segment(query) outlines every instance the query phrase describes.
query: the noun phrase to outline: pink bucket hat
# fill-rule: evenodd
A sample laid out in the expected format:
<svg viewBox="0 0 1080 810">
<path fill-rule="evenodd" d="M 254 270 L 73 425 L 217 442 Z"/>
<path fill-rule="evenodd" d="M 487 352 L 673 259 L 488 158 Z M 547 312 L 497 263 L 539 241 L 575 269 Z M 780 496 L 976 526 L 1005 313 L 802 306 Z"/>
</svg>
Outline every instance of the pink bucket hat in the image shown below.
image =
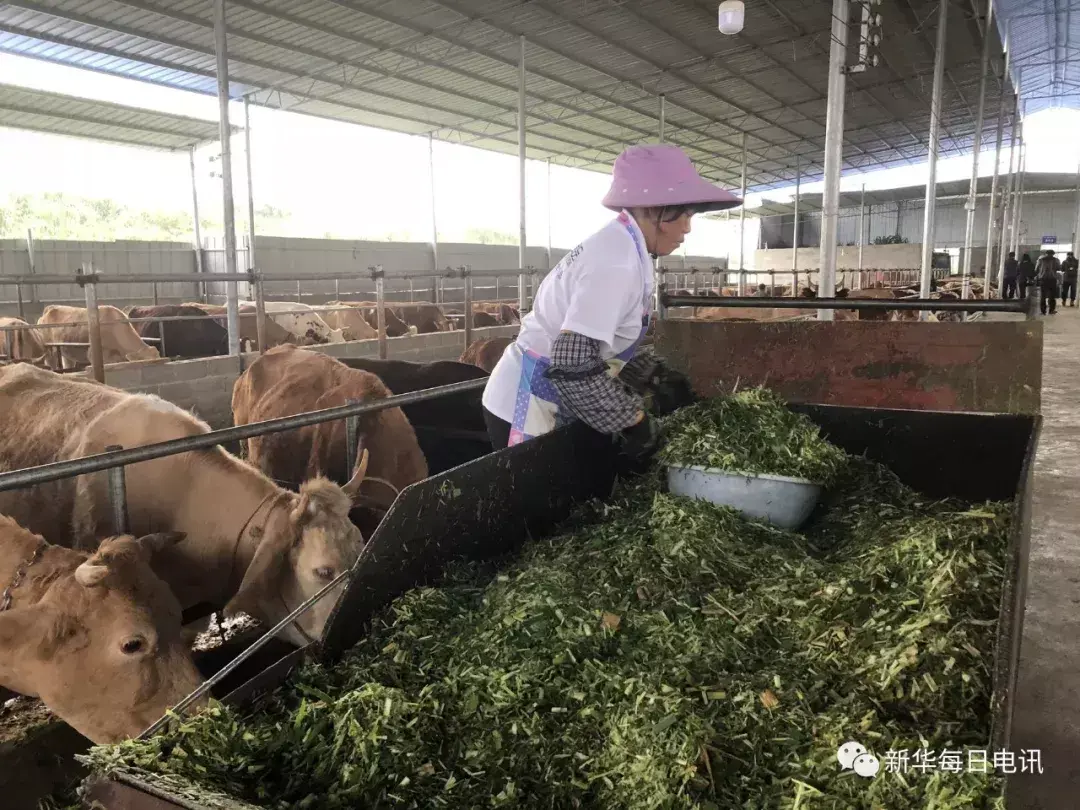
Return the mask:
<svg viewBox="0 0 1080 810">
<path fill-rule="evenodd" d="M 659 144 L 632 146 L 623 151 L 614 162 L 612 177 L 612 185 L 602 201 L 603 206 L 616 211 L 632 207 L 679 206 L 693 206 L 699 211 L 711 211 L 727 209 L 740 205 L 742 201 L 731 193 L 709 182 L 700 176 L 685 153 L 675 145 Z"/>
</svg>

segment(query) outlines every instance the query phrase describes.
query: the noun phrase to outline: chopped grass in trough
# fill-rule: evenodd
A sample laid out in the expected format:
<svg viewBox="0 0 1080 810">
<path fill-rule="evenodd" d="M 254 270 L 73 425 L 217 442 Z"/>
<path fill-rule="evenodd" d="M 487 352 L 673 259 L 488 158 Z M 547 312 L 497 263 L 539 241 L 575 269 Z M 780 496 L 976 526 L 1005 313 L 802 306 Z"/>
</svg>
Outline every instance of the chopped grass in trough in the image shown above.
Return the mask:
<svg viewBox="0 0 1080 810">
<path fill-rule="evenodd" d="M 150 740 L 93 748 L 89 760 L 98 771 L 122 768 L 151 780 L 158 774 L 231 796 L 263 808 L 727 808 L 805 810 L 1003 808 L 998 779 L 986 773 L 885 773 L 885 751 L 986 749 L 990 734 L 991 665 L 1011 506 L 925 499 L 876 463 L 846 456 L 820 439 L 817 428 L 762 391 L 677 413 L 664 459 L 831 480 L 831 489 L 818 515 L 801 535 L 746 521 L 731 510 L 663 493 L 658 472 L 619 485 L 609 502 L 584 505 L 554 539 L 531 543 L 494 576 L 481 566 L 459 565 L 437 587 L 412 590 L 374 617 L 370 635 L 333 668 L 307 663 L 288 683 L 249 708 L 215 707 Z M 883 772 L 871 780 L 839 768 L 836 749 L 851 739 L 864 745 L 882 761 Z"/>
</svg>

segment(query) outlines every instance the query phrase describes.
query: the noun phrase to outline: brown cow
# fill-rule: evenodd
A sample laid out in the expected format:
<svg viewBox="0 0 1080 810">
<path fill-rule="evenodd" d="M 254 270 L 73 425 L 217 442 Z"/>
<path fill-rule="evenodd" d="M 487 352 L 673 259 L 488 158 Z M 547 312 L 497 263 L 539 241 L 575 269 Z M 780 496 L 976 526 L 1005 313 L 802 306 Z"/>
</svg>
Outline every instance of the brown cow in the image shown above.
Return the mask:
<svg viewBox="0 0 1080 810">
<path fill-rule="evenodd" d="M 415 327 L 410 328 L 391 307 L 384 305 L 384 313 L 385 329 L 387 337 L 398 337 L 410 334 L 418 334 Z M 367 321 L 372 328 L 377 329 L 377 303 L 365 301 L 357 302 L 348 301 L 340 303 L 359 308 Z"/>
<path fill-rule="evenodd" d="M 255 303 L 244 302 L 239 305 L 239 336 L 242 344 L 247 343 L 250 351 L 258 347 L 256 310 Z M 264 315 L 263 322 L 267 348 L 284 344 L 292 344 L 296 340 L 294 336 L 268 316 Z M 189 303 L 184 305 L 197 308 L 209 315 L 218 323 L 227 326 L 227 306 L 201 303 Z"/>
<path fill-rule="evenodd" d="M 188 648 L 181 640 L 181 608 L 169 587 L 151 570 L 151 558 L 183 535 L 122 536 L 105 539 L 93 555 L 49 544 L 8 517 L 0 515 L 0 589 L 10 586 L 11 608 L 0 608 L 0 684 L 19 693 L 41 699 L 50 710 L 94 743 L 111 743 L 139 735 L 202 682 Z"/>
<path fill-rule="evenodd" d="M 496 337 L 475 340 L 466 348 L 459 358 L 459 362 L 472 364 L 486 371 L 490 374 L 504 353 L 506 348 L 513 342 L 515 338 Z"/>
<path fill-rule="evenodd" d="M 485 311 L 477 311 L 473 313 L 473 328 L 482 328 L 499 326 L 500 322 L 498 318 L 490 313 Z"/>
<path fill-rule="evenodd" d="M 224 607 L 227 614 L 243 611 L 271 626 L 355 562 L 364 539 L 347 517 L 360 480 L 343 488 L 322 477 L 303 483 L 298 494 L 278 487 L 259 471 L 217 446 L 130 465 L 127 469 L 127 506 L 133 532 L 174 531 L 186 533 L 186 539 L 154 558 L 155 569 L 170 586 L 185 609 L 201 603 Z M 90 381 L 21 364 L 0 369 L 0 467 L 14 470 L 102 453 L 110 445 L 134 447 L 208 433 L 209 427 L 188 412 L 155 396 L 125 392 Z M 0 494 L 0 511 L 53 542 L 91 549 L 113 526 L 105 473 L 96 473 Z M 286 630 L 285 636 L 298 646 L 319 635 L 335 601 L 331 594 Z"/>
<path fill-rule="evenodd" d="M 429 303 L 410 303 L 395 305 L 395 312 L 406 325 L 416 327 L 416 333 L 423 334 L 451 331 L 453 327 L 448 319 L 439 306 Z"/>
<path fill-rule="evenodd" d="M 17 326 L 26 327 L 18 330 L 0 332 L 0 353 L 12 362 L 30 362 L 38 364 L 44 363 L 45 350 L 39 335 L 26 321 L 13 317 L 0 317 L 0 327 L 10 327 Z"/>
<path fill-rule="evenodd" d="M 496 325 L 513 325 L 521 322 L 518 313 L 517 308 L 508 304 L 497 302 L 478 302 L 473 305 L 474 313 L 486 313 L 491 316 L 496 320 Z"/>
<path fill-rule="evenodd" d="M 238 425 L 344 405 L 350 400 L 369 401 L 387 398 L 392 392 L 373 374 L 351 368 L 322 353 L 284 346 L 268 351 L 244 371 L 234 385 L 232 403 L 234 423 Z M 413 428 L 399 407 L 392 407 L 359 418 L 358 462 L 369 453 L 368 473 L 360 490 L 365 506 L 384 512 L 403 488 L 428 476 L 428 468 Z M 354 472 L 346 469 L 345 430 L 344 419 L 299 429 L 247 439 L 247 459 L 279 482 L 294 483 L 323 473 L 336 480 L 345 480 Z"/>
<path fill-rule="evenodd" d="M 341 330 L 346 341 L 376 339 L 378 335 L 376 329 L 367 322 L 362 312 L 352 307 L 345 309 L 339 309 L 349 305 L 342 302 L 334 301 L 324 306 L 316 306 L 315 308 L 323 319 L 332 329 Z"/>
<path fill-rule="evenodd" d="M 103 364 L 113 364 L 128 361 L 155 360 L 160 357 L 157 349 L 144 343 L 121 310 L 111 305 L 100 305 L 98 309 L 101 326 L 101 344 Z M 85 308 L 62 305 L 47 305 L 37 322 L 38 326 L 54 324 L 54 328 L 38 329 L 43 342 L 89 343 L 88 313 Z M 84 366 L 89 363 L 87 347 L 66 346 L 61 348 L 61 364 L 65 367 Z"/>
</svg>

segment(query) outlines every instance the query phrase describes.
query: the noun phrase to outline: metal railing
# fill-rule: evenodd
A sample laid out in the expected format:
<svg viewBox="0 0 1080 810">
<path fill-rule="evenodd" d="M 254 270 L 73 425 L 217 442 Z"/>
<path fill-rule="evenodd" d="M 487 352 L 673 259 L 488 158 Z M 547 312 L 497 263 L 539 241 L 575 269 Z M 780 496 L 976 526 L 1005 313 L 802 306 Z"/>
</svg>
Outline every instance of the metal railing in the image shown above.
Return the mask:
<svg viewBox="0 0 1080 810">
<path fill-rule="evenodd" d="M 696 294 L 700 288 L 702 278 L 708 279 L 708 287 L 721 287 L 728 286 L 746 288 L 746 283 L 761 283 L 759 276 L 767 277 L 770 285 L 780 284 L 785 287 L 790 286 L 792 297 L 797 297 L 801 285 L 811 287 L 819 270 L 735 269 L 726 269 L 715 267 L 703 269 L 679 269 L 663 268 L 657 272 L 663 284 L 674 278 L 673 287 L 687 289 Z M 865 268 L 837 271 L 839 286 L 854 289 L 863 289 L 874 286 L 894 286 L 917 283 L 920 277 L 919 269 L 894 270 L 889 269 Z M 949 271 L 945 269 L 936 269 L 931 272 L 934 279 L 940 281 L 949 278 Z"/>
<path fill-rule="evenodd" d="M 666 310 L 675 307 L 727 307 L 819 310 L 824 309 L 848 309 L 858 311 L 888 311 L 893 310 L 976 313 L 997 312 L 1020 313 L 1031 319 L 1035 319 L 1038 305 L 1035 295 L 1022 300 L 982 299 L 951 300 L 914 298 L 898 299 L 836 298 L 717 297 L 713 296 L 674 295 L 662 291 L 659 296 L 661 319 L 667 316 Z"/>
<path fill-rule="evenodd" d="M 270 276 L 256 271 L 235 274 L 213 273 L 128 274 L 123 275 L 95 273 L 88 262 L 73 275 L 28 275 L 0 276 L 0 285 L 15 285 L 19 291 L 20 317 L 25 320 L 21 292 L 22 287 L 51 284 L 77 285 L 83 289 L 87 320 L 60 324 L 31 324 L 0 327 L 0 332 L 54 329 L 86 325 L 88 333 L 87 349 L 92 376 L 99 382 L 104 382 L 104 359 L 101 336 L 102 323 L 97 294 L 99 284 L 114 284 L 190 282 L 205 289 L 207 284 L 227 282 L 247 282 L 249 286 L 249 303 L 255 303 L 256 331 L 256 348 L 261 353 L 266 351 L 266 283 L 295 282 L 298 286 L 305 281 L 334 281 L 338 291 L 340 281 L 358 279 L 357 272 L 324 273 L 315 275 L 283 274 Z M 460 279 L 463 292 L 463 351 L 472 341 L 474 330 L 474 302 L 474 295 L 473 272 L 469 266 L 395 276 L 402 279 L 432 279 L 436 299 L 443 298 L 441 283 L 447 279 Z M 391 303 L 399 307 L 420 306 L 428 302 L 388 302 L 385 288 L 386 275 L 381 266 L 368 267 L 367 277 L 374 283 L 374 302 L 367 302 L 376 308 L 377 337 L 379 359 L 388 358 L 388 337 L 386 333 L 386 307 Z M 534 297 L 539 275 L 534 268 L 484 271 L 482 277 L 496 279 L 495 291 L 500 292 L 498 280 L 510 276 L 517 277 L 519 289 L 530 288 L 525 297 L 528 303 Z M 202 320 L 207 316 L 152 316 L 127 320 L 130 323 Z M 319 306 L 314 312 L 349 311 L 357 308 L 343 304 L 339 306 Z M 274 311 L 271 315 L 308 314 L 306 309 Z M 161 330 L 161 354 L 165 356 L 164 330 Z M 251 312 L 240 317 L 251 317 Z M 212 318 L 224 317 L 213 314 Z"/>
<path fill-rule="evenodd" d="M 345 419 L 348 467 L 350 474 L 356 462 L 356 448 L 360 416 L 381 410 L 434 400 L 456 394 L 481 390 L 488 380 L 481 378 L 391 396 L 372 402 L 352 402 L 346 405 L 239 426 L 128 449 L 111 444 L 103 453 L 67 461 L 57 462 L 0 474 L 0 492 L 23 488 L 101 471 L 108 471 L 108 490 L 115 534 L 127 534 L 129 530 L 125 468 L 129 464 L 152 460 L 217 446 L 229 442 Z M 351 578 L 359 561 L 359 557 L 355 564 L 294 609 L 213 676 L 204 682 L 140 735 L 143 739 L 161 729 L 170 719 L 197 700 L 332 591 L 340 583 Z"/>
</svg>

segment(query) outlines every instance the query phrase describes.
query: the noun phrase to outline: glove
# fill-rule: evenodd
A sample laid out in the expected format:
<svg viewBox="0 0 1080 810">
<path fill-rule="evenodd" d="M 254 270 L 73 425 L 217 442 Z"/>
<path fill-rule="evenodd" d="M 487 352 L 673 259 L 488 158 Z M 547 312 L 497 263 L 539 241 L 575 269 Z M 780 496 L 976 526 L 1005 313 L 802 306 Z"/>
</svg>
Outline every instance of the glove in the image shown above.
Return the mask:
<svg viewBox="0 0 1080 810">
<path fill-rule="evenodd" d="M 662 442 L 662 433 L 659 425 L 646 410 L 640 421 L 616 434 L 616 441 L 622 454 L 636 464 L 642 464 L 648 461 L 659 449 Z"/>
<path fill-rule="evenodd" d="M 665 416 L 698 400 L 689 379 L 683 374 L 669 367 L 649 349 L 644 349 L 625 364 L 618 378 L 632 390 L 641 395 L 648 410 L 658 416 Z"/>
</svg>

